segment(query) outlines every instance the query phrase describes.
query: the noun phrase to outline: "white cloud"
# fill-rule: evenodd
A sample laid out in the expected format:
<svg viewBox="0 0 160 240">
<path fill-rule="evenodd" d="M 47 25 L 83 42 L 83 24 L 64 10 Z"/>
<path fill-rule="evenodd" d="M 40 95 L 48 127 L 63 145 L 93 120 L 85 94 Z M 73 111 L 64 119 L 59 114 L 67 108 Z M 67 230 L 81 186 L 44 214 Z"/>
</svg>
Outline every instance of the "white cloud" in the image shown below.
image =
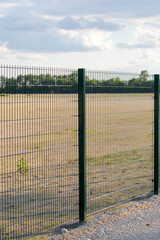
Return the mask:
<svg viewBox="0 0 160 240">
<path fill-rule="evenodd" d="M 25 53 L 22 52 L 18 53 L 20 52 L 16 52 L 17 56 L 17 58 L 27 60 L 37 60 L 42 59 L 40 60 L 45 60 L 46 58 L 43 54 L 37 53 L 38 54 L 34 53 L 35 54 L 31 53 L 27 53 L 23 52 Z"/>
<path fill-rule="evenodd" d="M 105 50 L 110 49 L 113 45 L 113 44 L 111 40 L 107 40 L 111 35 L 111 33 L 109 32 L 93 29 L 94 30 L 87 31 L 86 30 L 82 36 L 83 42 L 83 44 L 86 46 L 90 48 L 91 47 L 96 47 L 100 49 L 101 50 Z"/>
<path fill-rule="evenodd" d="M 19 51 L 15 51 L 8 48 L 7 45 L 8 43 L 6 42 L 4 43 L 0 43 L 0 53 L 1 59 L 14 58 L 16 55 L 16 59 L 27 60 L 31 61 L 33 60 L 37 60 L 42 59 L 40 60 L 45 60 L 45 56 L 43 54 L 39 53 L 28 53 Z"/>
<path fill-rule="evenodd" d="M 0 10 L 6 9 L 17 6 L 19 4 L 14 3 L 0 2 Z"/>
<path fill-rule="evenodd" d="M 12 51 L 7 48 L 7 46 L 8 42 L 2 43 L 0 41 L 0 53 L 2 54 L 6 53 L 10 53 Z"/>
<path fill-rule="evenodd" d="M 17 63 L 22 60 L 26 63 L 46 64 L 52 62 L 55 64 L 66 66 L 66 64 L 75 65 L 83 64 L 87 66 L 101 67 L 116 70 L 115 66 L 119 71 L 119 67 L 125 69 L 137 69 L 141 66 L 150 69 L 158 68 L 160 49 L 160 15 L 159 11 L 160 7 L 160 0 L 137 0 L 133 1 L 121 0 L 98 0 L 82 0 L 79 2 L 71 0 L 64 1 L 60 0 L 25 0 L 21 1 L 15 0 L 0 1 L 0 48 L 1 56 L 10 62 Z"/>
<path fill-rule="evenodd" d="M 68 35 L 71 39 L 75 38 L 79 38 L 79 32 L 75 30 L 59 30 L 59 33 L 63 35 Z"/>
<path fill-rule="evenodd" d="M 62 19 L 66 16 L 59 16 L 53 15 L 41 14 L 35 13 L 36 16 L 41 18 L 45 20 L 50 20 L 58 22 L 59 21 L 64 20 Z"/>
<path fill-rule="evenodd" d="M 76 31 L 70 30 L 60 30 L 60 33 L 64 35 L 66 35 L 72 40 L 80 41 L 83 45 L 84 46 L 89 49 L 90 48 L 94 48 L 98 50 L 104 50 L 111 49 L 113 46 L 113 42 L 110 40 L 107 39 L 112 35 L 110 34 L 112 33 L 101 30 L 94 29 L 90 30 L 89 29 L 85 30 L 82 30 Z"/>
</svg>

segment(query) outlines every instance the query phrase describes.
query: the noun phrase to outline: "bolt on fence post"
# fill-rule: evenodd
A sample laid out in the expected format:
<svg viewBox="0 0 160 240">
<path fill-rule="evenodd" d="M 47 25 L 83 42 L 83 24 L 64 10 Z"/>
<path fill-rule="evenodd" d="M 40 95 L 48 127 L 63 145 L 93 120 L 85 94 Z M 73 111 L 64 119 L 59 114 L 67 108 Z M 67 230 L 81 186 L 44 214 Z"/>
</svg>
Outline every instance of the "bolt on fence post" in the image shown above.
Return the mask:
<svg viewBox="0 0 160 240">
<path fill-rule="evenodd" d="M 86 139 L 85 120 L 85 69 L 78 69 L 78 112 L 79 132 L 79 220 L 80 222 L 84 222 L 86 219 Z"/>
<path fill-rule="evenodd" d="M 158 74 L 157 74 L 155 75 L 154 76 L 154 194 L 158 195 L 160 192 L 160 184 L 159 186 L 160 181 L 159 170 L 160 170 L 159 159 L 159 124 L 160 119 L 159 116 L 160 98 L 159 92 L 160 88 L 160 79 Z"/>
</svg>

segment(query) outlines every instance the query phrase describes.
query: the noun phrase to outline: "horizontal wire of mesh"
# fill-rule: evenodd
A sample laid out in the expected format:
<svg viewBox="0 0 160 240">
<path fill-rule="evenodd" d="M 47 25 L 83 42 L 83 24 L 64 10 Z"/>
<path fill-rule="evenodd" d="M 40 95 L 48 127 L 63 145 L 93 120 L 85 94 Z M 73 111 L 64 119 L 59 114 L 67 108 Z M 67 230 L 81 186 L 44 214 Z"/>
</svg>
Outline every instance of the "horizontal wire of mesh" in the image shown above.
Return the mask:
<svg viewBox="0 0 160 240">
<path fill-rule="evenodd" d="M 154 131 L 153 127 L 154 117 L 153 76 L 150 76 L 145 73 L 141 74 L 129 74 L 95 71 L 86 71 L 86 151 L 87 173 L 87 214 L 89 215 L 118 205 L 134 199 L 140 196 L 150 194 L 153 190 L 153 145 Z"/>
<path fill-rule="evenodd" d="M 77 70 L 69 69 L 58 69 L 35 67 L 5 66 L 0 66 L 0 142 L 1 142 L 0 155 L 0 239 L 22 239 L 26 236 L 41 232 L 48 228 L 62 224 L 78 218 L 78 118 L 77 75 Z"/>
</svg>

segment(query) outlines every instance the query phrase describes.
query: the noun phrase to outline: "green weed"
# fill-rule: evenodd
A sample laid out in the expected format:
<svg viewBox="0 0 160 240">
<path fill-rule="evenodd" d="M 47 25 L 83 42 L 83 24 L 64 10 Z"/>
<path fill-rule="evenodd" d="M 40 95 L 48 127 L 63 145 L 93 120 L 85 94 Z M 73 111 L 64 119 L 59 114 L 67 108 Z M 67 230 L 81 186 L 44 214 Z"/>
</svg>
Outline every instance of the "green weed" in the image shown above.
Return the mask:
<svg viewBox="0 0 160 240">
<path fill-rule="evenodd" d="M 18 173 L 19 172 L 24 174 L 28 172 L 28 165 L 26 160 L 22 157 L 19 161 L 19 164 L 17 165 L 18 169 Z"/>
<path fill-rule="evenodd" d="M 106 165 L 112 164 L 113 162 L 112 161 L 108 161 L 107 163 L 106 161 Z"/>
<path fill-rule="evenodd" d="M 133 150 L 132 151 L 133 154 L 137 154 L 139 152 L 135 149 Z"/>
<path fill-rule="evenodd" d="M 9 96 L 9 94 L 4 93 L 0 93 L 0 96 Z"/>
<path fill-rule="evenodd" d="M 41 149 L 41 146 L 37 146 L 39 145 L 35 146 L 35 149 Z"/>
</svg>

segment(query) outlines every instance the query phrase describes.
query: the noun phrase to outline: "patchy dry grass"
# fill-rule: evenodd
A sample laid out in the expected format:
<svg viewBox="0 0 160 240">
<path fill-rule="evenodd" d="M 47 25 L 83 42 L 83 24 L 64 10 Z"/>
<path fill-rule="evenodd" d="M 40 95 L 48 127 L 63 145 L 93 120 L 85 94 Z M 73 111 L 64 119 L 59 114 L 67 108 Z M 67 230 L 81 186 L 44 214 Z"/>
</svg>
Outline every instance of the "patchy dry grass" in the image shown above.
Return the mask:
<svg viewBox="0 0 160 240">
<path fill-rule="evenodd" d="M 0 155 L 1 159 L 0 166 L 0 200 L 1 212 L 0 223 L 2 228 L 0 235 L 2 239 L 15 239 L 26 234 L 33 234 L 72 220 L 78 218 L 78 120 L 77 116 L 78 112 L 77 95 L 55 95 L 20 95 L 12 95 L 2 96 L 0 100 L 1 113 L 0 118 L 1 129 L 0 136 L 1 140 Z M 153 183 L 152 181 L 153 175 L 153 103 L 152 94 L 88 94 L 86 97 L 86 121 L 87 147 L 86 151 L 87 167 L 87 210 L 89 214 L 93 212 L 118 203 L 147 192 L 152 191 Z M 24 170 L 27 162 L 27 171 L 19 171 L 19 161 L 23 158 L 23 166 L 21 166 Z M 34 239 L 38 239 L 37 235 Z"/>
</svg>

